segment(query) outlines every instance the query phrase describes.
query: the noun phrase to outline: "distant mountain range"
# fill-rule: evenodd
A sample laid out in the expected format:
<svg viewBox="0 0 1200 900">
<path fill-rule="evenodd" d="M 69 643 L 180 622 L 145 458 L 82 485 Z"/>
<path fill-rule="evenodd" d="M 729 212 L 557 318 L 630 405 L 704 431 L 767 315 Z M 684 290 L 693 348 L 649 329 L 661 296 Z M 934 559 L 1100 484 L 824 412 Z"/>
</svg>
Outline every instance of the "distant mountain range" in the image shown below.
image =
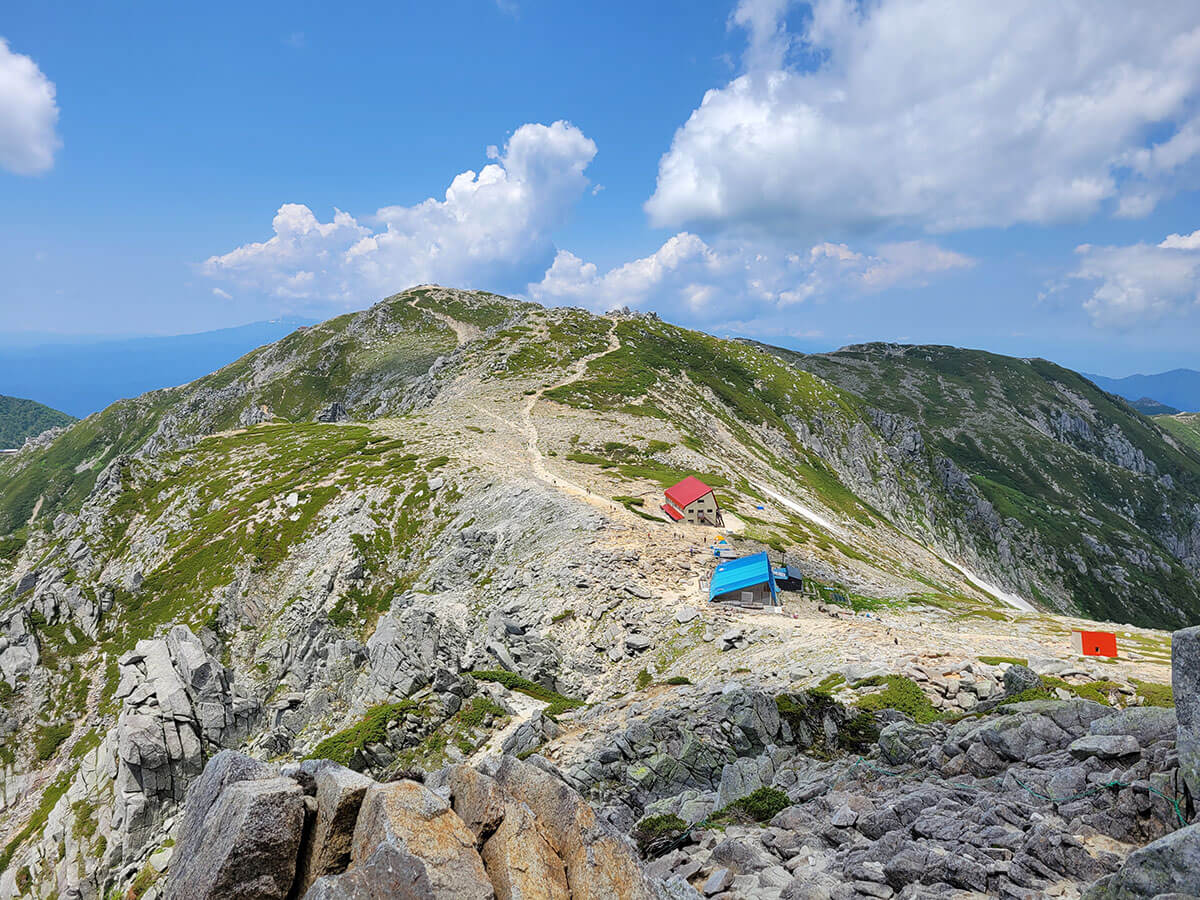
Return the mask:
<svg viewBox="0 0 1200 900">
<path fill-rule="evenodd" d="M 75 421 L 74 417 L 31 400 L 0 395 L 0 449 L 20 447 L 28 437 L 35 436 L 53 427 L 68 425 Z"/>
<path fill-rule="evenodd" d="M 1200 410 L 1200 371 L 1188 369 L 1176 369 L 1167 372 L 1151 375 L 1138 374 L 1120 378 L 1084 373 L 1086 377 L 1103 389 L 1134 402 L 1134 406 L 1147 415 L 1180 411 L 1191 412 Z M 1145 401 L 1154 401 L 1165 406 L 1169 409 L 1156 408 Z"/>
<path fill-rule="evenodd" d="M 118 399 L 134 397 L 151 390 L 187 383 L 227 364 L 259 346 L 276 341 L 301 326 L 313 324 L 313 320 L 291 317 L 194 334 L 98 341 L 61 341 L 35 344 L 10 340 L 0 347 L 0 392 L 32 399 L 80 418 L 104 408 Z"/>
</svg>

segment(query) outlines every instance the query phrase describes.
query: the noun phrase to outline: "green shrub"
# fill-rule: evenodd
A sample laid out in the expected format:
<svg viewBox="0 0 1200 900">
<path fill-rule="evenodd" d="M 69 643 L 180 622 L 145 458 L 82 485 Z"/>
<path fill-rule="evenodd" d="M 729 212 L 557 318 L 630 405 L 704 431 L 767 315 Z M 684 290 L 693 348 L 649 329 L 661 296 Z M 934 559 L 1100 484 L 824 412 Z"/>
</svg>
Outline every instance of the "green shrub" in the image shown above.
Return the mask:
<svg viewBox="0 0 1200 900">
<path fill-rule="evenodd" d="M 845 684 L 845 676 L 840 673 L 831 673 L 824 678 L 813 690 L 825 693 L 831 693 L 839 687 Z"/>
<path fill-rule="evenodd" d="M 459 721 L 465 726 L 469 728 L 481 727 L 489 716 L 496 717 L 508 715 L 504 709 L 488 697 L 480 695 L 474 698 L 458 714 Z"/>
<path fill-rule="evenodd" d="M 1132 679 L 1132 683 L 1144 705 L 1167 707 L 1175 707 L 1172 685 L 1168 685 Z"/>
<path fill-rule="evenodd" d="M 500 684 L 509 690 L 520 692 L 535 699 L 550 704 L 543 713 L 551 718 L 564 712 L 583 706 L 583 701 L 565 696 L 532 681 L 516 673 L 500 670 L 477 670 L 470 673 L 476 679 Z"/>
<path fill-rule="evenodd" d="M 665 680 L 664 684 L 676 686 L 682 685 L 689 685 L 693 683 L 685 676 L 673 676 Z"/>
<path fill-rule="evenodd" d="M 70 737 L 73 727 L 70 723 L 61 723 L 56 725 L 45 727 L 41 729 L 35 745 L 36 756 L 39 761 L 49 760 L 55 753 L 60 745 Z"/>
<path fill-rule="evenodd" d="M 920 687 L 913 680 L 897 675 L 888 675 L 883 678 L 884 690 L 869 694 L 859 699 L 856 704 L 858 708 L 873 712 L 883 709 L 894 709 L 904 713 L 920 725 L 934 722 L 941 718 L 941 713 L 936 709 Z M 854 686 L 865 686 L 862 681 Z M 879 683 L 871 679 L 871 684 Z"/>
<path fill-rule="evenodd" d="M 307 757 L 311 759 L 328 759 L 349 767 L 355 754 L 368 744 L 381 742 L 385 739 L 388 726 L 420 708 L 414 701 L 406 700 L 396 703 L 386 703 L 375 705 L 368 710 L 362 720 L 322 740 Z"/>
<path fill-rule="evenodd" d="M 86 798 L 73 804 L 72 808 L 75 818 L 72 828 L 72 835 L 78 841 L 88 841 L 95 833 L 98 826 L 95 804 Z"/>
<path fill-rule="evenodd" d="M 664 814 L 648 817 L 638 822 L 632 831 L 632 835 L 643 857 L 657 856 L 666 851 L 687 829 L 687 823 L 674 814 Z"/>
<path fill-rule="evenodd" d="M 792 804 L 784 790 L 764 786 L 757 789 L 748 795 L 733 802 L 715 814 L 710 820 L 716 822 L 767 822 L 781 811 Z"/>
<path fill-rule="evenodd" d="M 642 668 L 638 673 L 636 677 L 636 686 L 637 690 L 643 690 L 649 686 L 652 682 L 653 678 L 646 668 Z"/>
<path fill-rule="evenodd" d="M 1120 687 L 1117 683 L 1106 680 L 1100 680 L 1086 683 L 1082 685 L 1067 685 L 1067 688 L 1083 699 L 1090 700 L 1108 706 L 1114 705 L 1111 698 L 1119 694 Z"/>
<path fill-rule="evenodd" d="M 1050 690 L 1043 688 L 1030 688 L 1005 698 L 1000 701 L 998 705 L 1008 705 L 1030 701 L 1043 700 L 1052 700 L 1057 698 Z"/>
<path fill-rule="evenodd" d="M 124 900 L 139 900 L 145 893 L 159 878 L 159 873 L 153 867 L 148 864 L 137 874 L 125 896 Z"/>
<path fill-rule="evenodd" d="M 11 534 L 0 538 L 0 563 L 10 563 L 14 562 L 26 544 L 26 537 L 16 534 Z"/>
<path fill-rule="evenodd" d="M 1021 658 L 1000 656 L 978 656 L 979 662 L 989 665 L 998 665 L 1005 664 L 1027 666 L 1029 661 L 1025 658 Z"/>
<path fill-rule="evenodd" d="M 813 742 L 804 748 L 808 754 L 818 758 L 832 758 L 838 750 L 863 753 L 878 739 L 878 730 L 872 716 L 866 712 L 850 712 L 827 693 L 815 689 L 796 693 L 781 694 L 776 697 L 776 706 L 782 720 L 786 721 L 796 741 L 805 736 Z M 828 716 L 839 723 L 837 735 L 831 745 L 825 731 L 825 721 Z"/>
</svg>

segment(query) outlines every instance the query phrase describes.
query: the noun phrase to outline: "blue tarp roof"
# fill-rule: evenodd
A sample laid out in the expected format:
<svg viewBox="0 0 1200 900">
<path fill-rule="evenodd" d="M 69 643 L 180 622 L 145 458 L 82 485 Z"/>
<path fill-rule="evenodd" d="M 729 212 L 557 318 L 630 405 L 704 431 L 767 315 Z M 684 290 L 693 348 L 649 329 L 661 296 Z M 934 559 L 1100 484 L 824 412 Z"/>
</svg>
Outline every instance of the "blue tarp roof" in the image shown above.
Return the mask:
<svg viewBox="0 0 1200 900">
<path fill-rule="evenodd" d="M 710 601 L 720 595 L 741 590 L 764 583 L 768 583 L 773 602 L 776 597 L 776 587 L 773 573 L 766 551 L 756 554 L 727 561 L 718 565 L 715 570 L 710 585 Z"/>
</svg>

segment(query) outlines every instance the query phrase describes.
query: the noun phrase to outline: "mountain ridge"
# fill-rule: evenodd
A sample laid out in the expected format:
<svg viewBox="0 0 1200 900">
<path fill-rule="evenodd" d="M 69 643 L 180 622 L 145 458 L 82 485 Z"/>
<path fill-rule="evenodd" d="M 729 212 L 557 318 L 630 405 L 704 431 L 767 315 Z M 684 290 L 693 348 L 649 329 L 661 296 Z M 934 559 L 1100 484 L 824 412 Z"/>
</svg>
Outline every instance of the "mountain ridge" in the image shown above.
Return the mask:
<svg viewBox="0 0 1200 900">
<path fill-rule="evenodd" d="M 189 384 L 121 401 L 0 462 L 0 897 L 70 892 L 91 900 L 162 884 L 189 785 L 234 749 L 303 770 L 324 756 L 387 781 L 500 752 L 545 758 L 619 832 L 654 814 L 708 817 L 762 785 L 799 796 L 811 779 L 854 770 L 846 748 L 869 753 L 882 717 L 902 707 L 945 730 L 970 713 L 982 728 L 1005 728 L 1003 666 L 1027 661 L 1052 678 L 1031 698 L 1060 704 L 1161 702 L 1171 639 L 1156 629 L 1120 624 L 1123 657 L 1084 675 L 1069 648 L 1072 628 L 1095 627 L 1063 574 L 1064 564 L 1110 591 L 1124 620 L 1167 625 L 1196 611 L 1182 527 L 1200 455 L 1074 373 L 1044 364 L 931 348 L 867 350 L 815 358 L 716 338 L 644 315 L 543 307 L 491 294 L 422 286 L 285 337 Z M 718 534 L 740 553 L 765 552 L 803 586 L 777 615 L 707 603 Z M 723 530 L 676 525 L 657 512 L 663 489 L 689 474 L 715 488 L 727 520 Z M 1162 823 L 1088 818 L 1128 843 L 1158 836 Z M 1089 466 L 1103 489 L 1086 496 L 1060 477 L 1072 465 Z M 1051 516 L 1099 523 L 1064 532 L 1028 513 L 1040 501 Z M 1018 481 L 1020 462 L 1047 466 L 1046 479 Z M 1009 602 L 1009 593 L 1038 601 L 1031 610 Z M 1046 753 L 1030 745 L 1011 764 Z M 1087 867 L 1053 877 L 1093 878 Z M 1142 508 L 1161 513 L 1152 530 Z"/>
<path fill-rule="evenodd" d="M 35 437 L 52 428 L 66 427 L 77 420 L 73 417 L 36 401 L 4 395 L 0 395 L 0 449 L 19 448 L 27 438 Z"/>
<path fill-rule="evenodd" d="M 1200 491 L 1200 457 L 1189 445 L 1163 441 L 1163 433 L 1121 401 L 1094 390 L 1082 376 L 1051 363 L 933 345 L 866 344 L 814 356 L 742 342 L 731 343 L 644 317 L 611 320 L 624 344 L 587 363 L 575 379 L 545 392 L 546 399 L 585 409 L 613 409 L 642 418 L 662 417 L 662 409 L 628 401 L 678 378 L 698 390 L 679 412 L 679 424 L 696 431 L 686 404 L 705 406 L 757 456 L 774 441 L 789 445 L 788 456 L 766 459 L 770 476 L 789 471 L 843 517 L 881 520 L 920 542 L 929 541 L 991 581 L 1058 609 L 1141 618 L 1164 614 L 1171 604 L 1151 573 L 1139 608 L 1106 605 L 1101 594 L 1123 590 L 1119 584 L 1096 590 L 1093 580 L 1116 558 L 1165 565 L 1172 591 L 1200 605 L 1194 574 L 1200 541 L 1184 502 L 1172 534 L 1163 533 L 1156 494 Z M 523 316 L 545 316 L 542 308 L 482 293 L 478 307 L 467 307 L 451 292 L 428 288 L 396 296 L 369 309 L 296 331 L 191 384 L 120 402 L 87 419 L 45 451 L 47 466 L 24 467 L 8 484 L 0 508 L 0 527 L 15 528 L 41 502 L 44 515 L 80 502 L 115 459 L 187 445 L 205 434 L 272 418 L 309 422 L 333 402 L 365 421 L 427 403 L 439 359 L 450 359 L 465 327 L 476 336 Z M 501 330 L 484 347 L 533 371 L 569 362 L 549 345 L 531 346 L 520 324 Z M 600 353 L 605 319 L 570 311 L 586 353 Z M 973 430 L 956 427 L 954 402 L 978 411 Z M 1022 466 L 1036 444 L 1036 457 L 1055 468 L 1031 478 Z M 620 465 L 609 453 L 576 453 L 590 464 Z M 865 452 L 881 467 L 866 478 L 859 467 Z M 1062 524 L 1045 515 L 1047 501 L 1061 508 Z M 903 396 L 894 387 L 906 380 L 921 389 Z M 405 333 L 423 320 L 419 346 Z M 995 420 L 982 411 L 989 405 L 1009 411 Z M 1038 404 L 1029 416 L 1014 412 L 1034 398 Z M 62 454 L 71 477 L 49 461 Z M 771 357 L 789 364 L 785 371 L 770 368 Z M 767 429 L 760 442 L 745 424 Z M 1099 497 L 1087 497 L 1095 485 L 1105 486 Z M 662 394 L 659 405 L 680 402 Z M 818 411 L 831 403 L 833 416 Z"/>
<path fill-rule="evenodd" d="M 1137 401 L 1146 398 L 1160 402 L 1179 411 L 1190 412 L 1200 411 L 1200 371 L 1183 368 L 1180 368 L 1152 375 L 1137 374 L 1119 378 L 1113 378 L 1100 375 L 1086 374 L 1084 375 L 1103 389 L 1132 401 Z"/>
</svg>

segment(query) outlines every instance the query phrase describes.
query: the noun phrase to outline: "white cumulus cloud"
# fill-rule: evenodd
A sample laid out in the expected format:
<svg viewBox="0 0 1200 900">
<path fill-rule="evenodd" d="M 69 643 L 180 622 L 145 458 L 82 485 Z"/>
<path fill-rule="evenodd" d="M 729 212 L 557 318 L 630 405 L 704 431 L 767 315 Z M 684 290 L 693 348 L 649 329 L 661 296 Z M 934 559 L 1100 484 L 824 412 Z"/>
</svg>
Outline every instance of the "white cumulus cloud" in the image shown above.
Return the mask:
<svg viewBox="0 0 1200 900">
<path fill-rule="evenodd" d="M 386 206 L 362 220 L 337 209 L 331 221 L 321 222 L 307 206 L 290 202 L 280 207 L 273 221 L 273 236 L 262 242 L 250 243 L 204 261 L 203 270 L 210 276 L 286 298 L 303 298 L 357 303 L 419 283 L 434 282 L 499 290 L 518 290 L 545 271 L 556 253 L 549 233 L 566 219 L 589 185 L 585 170 L 597 151 L 595 144 L 576 127 L 560 120 L 550 125 L 526 124 L 516 130 L 502 150 L 490 147 L 489 157 L 495 159 L 478 171 L 467 170 L 454 178 L 441 199 L 431 198 L 412 206 Z"/>
<path fill-rule="evenodd" d="M 1185 314 L 1200 307 L 1200 230 L 1188 235 L 1172 234 L 1156 245 L 1145 243 L 1122 246 L 1094 246 L 1085 244 L 1077 248 L 1079 263 L 1068 276 L 1068 281 L 1054 286 L 1051 291 L 1061 290 L 1071 281 L 1085 282 L 1091 292 L 1082 304 L 1095 326 L 1117 330 L 1127 330 Z"/>
<path fill-rule="evenodd" d="M 59 114 L 54 83 L 49 81 L 30 57 L 12 51 L 5 39 L 0 38 L 0 167 L 16 174 L 33 175 L 47 171 L 53 166 L 55 152 L 62 145 L 56 130 Z"/>
<path fill-rule="evenodd" d="M 933 231 L 1084 219 L 1108 207 L 1116 215 L 1145 215 L 1166 194 L 1198 179 L 1200 155 L 1200 4 L 1171 2 L 992 0 L 814 0 L 802 33 L 788 34 L 783 26 L 787 0 L 742 0 L 731 19 L 749 33 L 744 73 L 724 87 L 708 91 L 661 159 L 656 187 L 645 208 L 655 225 L 822 235 L 897 224 Z"/>
<path fill-rule="evenodd" d="M 756 315 L 779 317 L 781 311 L 808 300 L 877 292 L 893 286 L 923 285 L 934 274 L 971 267 L 974 260 L 926 241 L 881 244 L 872 254 L 856 251 L 844 244 L 821 243 L 802 253 L 771 249 L 762 244 L 728 240 L 711 245 L 693 233 L 682 232 L 670 238 L 652 254 L 604 272 L 566 250 L 560 250 L 542 280 L 529 286 L 529 294 L 539 302 L 582 305 L 602 312 L 619 306 L 648 307 L 692 321 L 727 323 L 737 317 Z"/>
</svg>

